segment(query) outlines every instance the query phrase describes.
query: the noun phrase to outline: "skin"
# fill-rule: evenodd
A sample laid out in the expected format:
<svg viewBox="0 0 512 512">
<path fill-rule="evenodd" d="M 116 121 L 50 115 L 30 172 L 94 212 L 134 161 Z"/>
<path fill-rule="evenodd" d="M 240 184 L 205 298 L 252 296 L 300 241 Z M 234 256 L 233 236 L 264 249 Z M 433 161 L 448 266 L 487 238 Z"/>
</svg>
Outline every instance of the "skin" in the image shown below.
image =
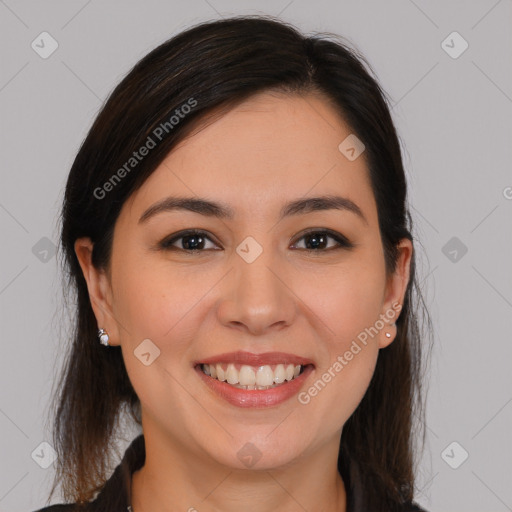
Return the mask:
<svg viewBox="0 0 512 512">
<path fill-rule="evenodd" d="M 300 404 L 296 396 L 277 406 L 255 409 L 235 407 L 211 392 L 192 368 L 192 362 L 226 352 L 241 350 L 257 353 L 273 351 L 288 352 L 312 359 L 316 367 L 301 390 L 307 390 L 349 347 L 358 334 L 403 301 L 409 277 L 412 243 L 404 238 L 399 245 L 400 255 L 394 275 L 386 275 L 375 200 L 371 189 L 364 154 L 351 163 L 337 148 L 352 131 L 321 96 L 286 96 L 267 92 L 258 94 L 181 142 L 124 205 L 115 226 L 111 264 L 106 272 L 91 266 L 91 241 L 86 238 L 76 240 L 75 249 L 85 276 L 98 326 L 108 331 L 111 345 L 120 345 L 128 374 L 141 403 L 146 449 L 146 464 L 133 475 L 133 512 L 156 510 L 233 510 L 283 511 L 310 510 L 345 511 L 346 491 L 336 465 L 342 426 L 357 407 L 369 384 L 380 350 L 391 344 L 396 334 L 392 318 L 307 405 Z M 137 221 L 148 207 L 169 195 L 198 196 L 228 204 L 236 212 L 233 221 L 177 210 L 160 213 L 143 223 Z M 336 193 L 357 203 L 368 222 L 349 211 L 331 209 L 278 219 L 280 208 L 290 200 Z M 157 249 L 160 241 L 189 227 L 204 230 L 209 235 L 199 255 L 184 252 L 181 238 L 174 243 L 176 250 Z M 307 228 L 331 229 L 347 237 L 356 247 L 329 250 L 338 244 L 331 238 L 313 253 L 305 251 L 309 240 L 301 232 Z M 236 253 L 236 247 L 249 235 L 263 247 L 263 253 L 250 265 Z M 148 337 L 162 351 L 150 366 L 143 365 L 133 352 Z M 258 448 L 262 458 L 249 470 L 236 455 L 248 441 Z"/>
</svg>

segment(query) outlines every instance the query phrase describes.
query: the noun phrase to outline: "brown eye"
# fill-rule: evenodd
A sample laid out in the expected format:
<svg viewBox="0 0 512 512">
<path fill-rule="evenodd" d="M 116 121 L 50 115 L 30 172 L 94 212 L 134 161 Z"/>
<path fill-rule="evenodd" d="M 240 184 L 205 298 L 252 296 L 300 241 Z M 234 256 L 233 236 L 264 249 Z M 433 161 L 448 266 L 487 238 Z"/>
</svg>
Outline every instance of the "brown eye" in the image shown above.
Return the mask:
<svg viewBox="0 0 512 512">
<path fill-rule="evenodd" d="M 198 251 L 210 250 L 210 248 L 205 248 L 205 245 L 210 238 L 202 231 L 189 230 L 176 234 L 160 243 L 161 248 L 169 250 Z M 179 242 L 177 246 L 175 244 Z"/>
<path fill-rule="evenodd" d="M 176 250 L 186 252 L 203 252 L 209 250 L 218 250 L 212 240 L 205 232 L 197 230 L 186 230 L 171 236 L 160 243 L 160 247 L 165 250 Z M 310 252 L 324 252 L 342 248 L 351 248 L 355 246 L 343 236 L 333 230 L 312 230 L 302 235 L 297 241 L 305 241 L 305 247 L 298 249 Z M 208 241 L 212 243 L 214 247 L 206 247 Z M 297 242 L 291 247 L 296 249 Z"/>
<path fill-rule="evenodd" d="M 350 248 L 354 246 L 342 235 L 336 232 L 329 230 L 317 230 L 315 231 L 310 231 L 303 235 L 299 240 L 305 240 L 305 246 L 302 250 L 313 252 L 323 252 L 329 250 L 333 250 L 341 248 Z M 329 239 L 334 240 L 335 244 L 329 246 Z"/>
</svg>

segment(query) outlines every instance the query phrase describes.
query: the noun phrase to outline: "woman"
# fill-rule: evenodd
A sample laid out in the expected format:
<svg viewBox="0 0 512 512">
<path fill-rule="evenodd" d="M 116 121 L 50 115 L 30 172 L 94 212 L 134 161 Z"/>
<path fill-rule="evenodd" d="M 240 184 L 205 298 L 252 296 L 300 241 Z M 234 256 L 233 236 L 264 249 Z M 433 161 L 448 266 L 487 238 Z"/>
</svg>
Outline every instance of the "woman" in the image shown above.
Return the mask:
<svg viewBox="0 0 512 512">
<path fill-rule="evenodd" d="M 415 301 L 415 258 L 399 142 L 384 96 L 363 58 L 334 37 L 305 37 L 288 25 L 271 18 L 239 17 L 197 25 L 166 42 L 142 59 L 112 92 L 80 149 L 69 174 L 62 213 L 62 245 L 71 289 L 76 291 L 76 320 L 72 345 L 56 402 L 54 444 L 58 454 L 56 480 L 69 504 L 44 508 L 45 512 L 75 510 L 73 503 L 91 511 L 238 510 L 421 511 L 414 503 L 414 417 L 422 417 L 420 386 L 422 364 L 418 318 L 421 301 Z M 143 431 L 131 444 L 112 476 L 107 474 L 124 407 Z"/>
</svg>

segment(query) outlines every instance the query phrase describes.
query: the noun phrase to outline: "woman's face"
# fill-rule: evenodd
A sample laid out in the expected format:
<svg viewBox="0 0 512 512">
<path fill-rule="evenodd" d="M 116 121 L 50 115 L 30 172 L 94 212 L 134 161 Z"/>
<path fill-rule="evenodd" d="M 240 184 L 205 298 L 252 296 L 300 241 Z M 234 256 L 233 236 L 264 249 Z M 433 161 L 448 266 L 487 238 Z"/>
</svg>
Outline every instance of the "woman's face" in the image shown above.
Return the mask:
<svg viewBox="0 0 512 512">
<path fill-rule="evenodd" d="M 163 437 L 181 453 L 233 467 L 277 468 L 324 452 L 335 460 L 342 427 L 362 398 L 373 374 L 379 350 L 392 342 L 397 330 L 392 326 L 406 290 L 412 246 L 404 239 L 396 273 L 387 279 L 376 209 L 364 153 L 354 160 L 352 151 L 338 147 L 352 132 L 325 100 L 314 96 L 286 96 L 262 92 L 180 143 L 134 195 L 124 204 L 115 227 L 109 276 L 87 265 L 87 240 L 79 240 L 75 246 L 87 279 L 98 326 L 108 330 L 111 345 L 120 345 L 130 380 L 141 402 L 144 431 Z M 190 198 L 189 208 L 174 208 L 170 198 Z M 240 388 L 240 380 L 247 386 L 262 385 L 263 389 Z M 187 235 L 183 230 L 198 230 L 200 235 Z M 301 374 L 289 381 L 297 365 Z"/>
</svg>

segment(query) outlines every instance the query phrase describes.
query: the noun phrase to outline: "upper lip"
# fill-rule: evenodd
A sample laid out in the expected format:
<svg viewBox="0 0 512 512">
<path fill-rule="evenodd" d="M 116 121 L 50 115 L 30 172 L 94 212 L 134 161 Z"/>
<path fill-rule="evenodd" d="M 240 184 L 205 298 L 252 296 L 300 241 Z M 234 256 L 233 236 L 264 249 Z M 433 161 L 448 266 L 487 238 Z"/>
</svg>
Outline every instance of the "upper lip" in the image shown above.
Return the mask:
<svg viewBox="0 0 512 512">
<path fill-rule="evenodd" d="M 309 359 L 292 354 L 283 352 L 269 352 L 257 354 L 244 351 L 235 351 L 237 352 L 232 352 L 220 354 L 204 359 L 198 360 L 194 365 L 203 364 L 232 363 L 253 366 L 259 366 L 279 364 L 281 363 L 286 364 L 302 365 L 304 366 L 309 364 L 313 365 L 313 362 Z"/>
</svg>

